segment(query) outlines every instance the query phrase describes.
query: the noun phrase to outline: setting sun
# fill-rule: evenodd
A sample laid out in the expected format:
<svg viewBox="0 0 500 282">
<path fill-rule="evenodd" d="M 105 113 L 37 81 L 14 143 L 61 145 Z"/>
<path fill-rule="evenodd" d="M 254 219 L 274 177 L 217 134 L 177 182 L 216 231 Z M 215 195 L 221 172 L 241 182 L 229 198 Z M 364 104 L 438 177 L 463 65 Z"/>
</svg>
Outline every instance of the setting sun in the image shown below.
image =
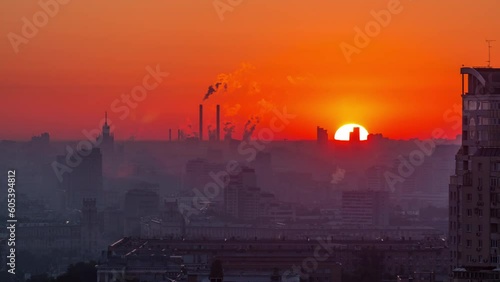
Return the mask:
<svg viewBox="0 0 500 282">
<path fill-rule="evenodd" d="M 349 141 L 350 139 L 350 134 L 355 131 L 354 130 L 355 128 L 359 128 L 359 140 L 363 141 L 367 139 L 368 135 L 368 131 L 362 126 L 358 124 L 347 124 L 342 126 L 336 131 L 334 138 L 335 140 L 344 141 Z"/>
</svg>

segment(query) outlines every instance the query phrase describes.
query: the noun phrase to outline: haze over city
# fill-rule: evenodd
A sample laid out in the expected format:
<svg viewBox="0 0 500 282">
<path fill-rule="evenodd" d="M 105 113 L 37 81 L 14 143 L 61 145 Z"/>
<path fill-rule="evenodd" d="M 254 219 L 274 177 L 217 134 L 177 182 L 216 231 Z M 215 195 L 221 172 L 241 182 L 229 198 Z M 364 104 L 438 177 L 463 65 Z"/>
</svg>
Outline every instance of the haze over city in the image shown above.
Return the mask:
<svg viewBox="0 0 500 282">
<path fill-rule="evenodd" d="M 1 1 L 0 8 L 0 88 L 0 223 L 0 281 L 12 282 L 249 282 L 307 282 L 500 282 L 500 158 L 500 2 L 493 0 L 468 1 L 392 0 L 317 1 L 223 0 L 197 1 L 41 0 L 37 1 Z"/>
</svg>

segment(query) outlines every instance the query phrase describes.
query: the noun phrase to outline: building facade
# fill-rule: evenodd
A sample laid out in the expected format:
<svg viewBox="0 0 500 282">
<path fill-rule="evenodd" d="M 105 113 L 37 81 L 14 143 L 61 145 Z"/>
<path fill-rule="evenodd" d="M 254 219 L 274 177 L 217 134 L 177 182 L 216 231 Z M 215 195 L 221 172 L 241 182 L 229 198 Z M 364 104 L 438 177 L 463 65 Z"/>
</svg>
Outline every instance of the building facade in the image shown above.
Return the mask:
<svg viewBox="0 0 500 282">
<path fill-rule="evenodd" d="M 99 199 L 102 195 L 103 183 L 102 155 L 99 148 L 93 148 L 89 153 L 81 152 L 73 154 L 69 159 L 73 162 L 78 164 L 71 170 L 73 171 L 64 174 L 62 180 L 59 184 L 60 189 L 64 192 L 64 206 L 69 209 L 73 209 L 81 206 L 84 199 L 89 198 Z M 57 159 L 59 163 L 66 163 L 67 156 L 58 156 Z"/>
<path fill-rule="evenodd" d="M 455 174 L 450 178 L 449 193 L 449 238 L 451 262 L 450 270 L 451 280 L 455 282 L 468 281 L 499 281 L 500 277 L 499 258 L 500 230 L 500 189 L 498 185 L 500 174 L 500 69 L 488 68 L 473 68 L 463 67 L 461 71 L 463 81 L 462 86 L 462 145 L 456 156 Z"/>
<path fill-rule="evenodd" d="M 246 220 L 256 220 L 259 216 L 259 207 L 261 190 L 257 186 L 256 174 L 254 169 L 250 168 L 243 168 L 241 172 L 235 175 L 231 175 L 229 178 L 224 189 L 224 202 L 225 212 L 227 215 L 237 219 Z"/>
<path fill-rule="evenodd" d="M 360 191 L 342 191 L 342 223 L 347 225 L 368 226 L 387 226 L 389 223 L 389 192 L 387 191 L 359 190 Z"/>
</svg>

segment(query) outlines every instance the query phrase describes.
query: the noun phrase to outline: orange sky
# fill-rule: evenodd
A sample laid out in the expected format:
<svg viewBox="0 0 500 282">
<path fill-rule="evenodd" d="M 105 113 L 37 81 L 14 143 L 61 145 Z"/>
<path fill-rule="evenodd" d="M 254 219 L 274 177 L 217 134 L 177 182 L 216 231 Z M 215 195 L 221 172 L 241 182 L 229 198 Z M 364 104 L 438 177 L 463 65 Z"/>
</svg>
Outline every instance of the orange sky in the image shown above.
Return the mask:
<svg viewBox="0 0 500 282">
<path fill-rule="evenodd" d="M 223 106 L 223 121 L 235 122 L 238 136 L 249 116 L 261 115 L 260 128 L 266 127 L 272 114 L 262 105 L 284 107 L 297 116 L 276 138 L 301 139 L 314 139 L 317 124 L 328 129 L 331 139 L 336 128 L 346 123 L 360 123 L 372 133 L 381 133 L 392 138 L 429 137 L 434 128 L 443 128 L 452 136 L 458 133 L 442 115 L 460 100 L 460 80 L 459 69 L 461 65 L 484 65 L 487 58 L 486 38 L 498 39 L 492 51 L 493 64 L 500 65 L 500 0 L 469 1 L 465 0 L 400 0 L 402 12 L 392 15 L 391 20 L 348 64 L 339 46 L 343 42 L 354 45 L 355 26 L 362 28 L 374 18 L 369 11 L 387 9 L 388 3 L 396 0 L 298 1 L 244 0 L 220 20 L 211 0 L 144 0 L 73 0 L 66 4 L 25 44 L 20 44 L 17 55 L 8 38 L 10 31 L 22 36 L 23 17 L 30 19 L 41 9 L 37 1 L 4 0 L 0 2 L 0 75 L 0 139 L 28 139 L 33 135 L 48 131 L 54 139 L 81 139 L 83 129 L 96 129 L 104 111 L 109 110 L 112 102 L 141 83 L 146 73 L 145 66 L 157 66 L 170 75 L 121 121 L 116 113 L 110 112 L 118 139 L 125 139 L 133 135 L 139 139 L 166 139 L 170 128 L 198 128 L 197 111 L 208 86 L 216 82 L 219 74 L 224 73 L 230 77 L 228 90 L 217 93 L 205 102 L 206 124 L 214 124 L 215 103 Z"/>
</svg>

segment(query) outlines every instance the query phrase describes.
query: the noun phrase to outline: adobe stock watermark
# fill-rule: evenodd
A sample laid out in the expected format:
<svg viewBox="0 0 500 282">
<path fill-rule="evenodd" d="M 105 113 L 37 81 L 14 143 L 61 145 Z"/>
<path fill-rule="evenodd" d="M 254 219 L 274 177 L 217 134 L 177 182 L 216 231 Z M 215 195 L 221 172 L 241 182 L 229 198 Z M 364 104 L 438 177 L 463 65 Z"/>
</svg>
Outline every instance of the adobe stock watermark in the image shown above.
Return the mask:
<svg viewBox="0 0 500 282">
<path fill-rule="evenodd" d="M 395 186 L 398 182 L 402 183 L 414 173 L 416 168 L 420 166 L 425 162 L 426 158 L 431 156 L 435 151 L 436 146 L 443 142 L 441 140 L 449 138 L 447 137 L 443 128 L 435 128 L 431 134 L 432 138 L 427 140 L 419 141 L 421 140 L 415 140 L 414 142 L 417 148 L 410 152 L 407 159 L 400 155 L 398 156 L 399 164 L 397 167 L 397 174 L 388 170 L 383 174 L 387 184 L 391 191 L 395 191 Z M 462 120 L 461 119 L 461 113 L 462 109 L 460 105 L 456 104 L 450 109 L 446 110 L 443 114 L 444 121 L 448 123 L 453 123 L 451 129 L 456 130 L 460 128 Z"/>
<path fill-rule="evenodd" d="M 110 107 L 112 112 L 119 115 L 120 120 L 125 120 L 129 115 L 131 109 L 137 108 L 139 103 L 145 100 L 150 92 L 157 88 L 169 74 L 160 70 L 160 66 L 156 64 L 156 68 L 148 66 L 144 69 L 148 72 L 142 79 L 142 84 L 136 86 L 131 89 L 130 93 L 126 94 L 125 93 L 121 94 L 120 98 L 117 98 L 112 102 Z M 75 149 L 68 145 L 67 144 L 64 164 L 57 161 L 52 162 L 52 167 L 59 181 L 62 182 L 64 173 L 71 173 L 76 167 L 80 165 L 84 157 L 89 156 L 93 148 L 97 148 L 102 142 L 101 128 L 105 124 L 106 120 L 104 118 L 100 120 L 98 127 L 88 131 L 83 128 L 82 133 L 85 139 L 78 142 Z M 114 131 L 114 126 L 112 121 L 108 117 L 107 123 L 111 130 Z"/>
<path fill-rule="evenodd" d="M 353 44 L 343 41 L 339 46 L 348 64 L 352 62 L 352 57 L 354 54 L 358 54 L 371 43 L 372 39 L 378 36 L 382 31 L 382 29 L 388 27 L 392 20 L 394 15 L 398 15 L 404 10 L 400 0 L 389 0 L 386 8 L 379 11 L 372 10 L 370 13 L 373 18 L 374 19 L 366 23 L 363 29 L 357 26 L 354 27 L 355 34 L 353 40 Z"/>
<path fill-rule="evenodd" d="M 12 32 L 7 33 L 7 37 L 15 53 L 18 54 L 20 50 L 19 48 L 21 44 L 28 44 L 30 39 L 33 39 L 38 33 L 40 29 L 44 27 L 49 23 L 50 19 L 55 17 L 59 13 L 61 6 L 68 4 L 71 0 L 42 0 L 38 1 L 40 9 L 32 15 L 31 19 L 23 16 L 21 20 L 23 24 L 19 34 Z"/>
<path fill-rule="evenodd" d="M 233 12 L 235 8 L 241 4 L 244 0 L 214 0 L 213 3 L 214 8 L 221 22 L 225 20 L 224 14 L 227 12 Z"/>
<path fill-rule="evenodd" d="M 212 170 L 209 175 L 213 181 L 209 182 L 203 187 L 203 191 L 197 188 L 192 189 L 195 195 L 192 199 L 191 206 L 180 202 L 179 210 L 187 222 L 192 215 L 198 215 L 206 208 L 210 201 L 218 197 L 225 186 L 230 177 L 238 174 L 242 168 L 241 164 L 235 160 L 231 160 L 226 165 L 225 169 L 215 173 Z M 274 115 L 269 122 L 269 126 L 261 129 L 257 131 L 258 140 L 249 139 L 248 141 L 244 140 L 239 144 L 237 150 L 240 155 L 246 157 L 244 161 L 248 163 L 252 162 L 256 157 L 258 152 L 262 151 L 266 148 L 266 144 L 268 144 L 274 140 L 275 134 L 283 131 L 292 119 L 296 118 L 296 115 L 287 113 L 287 109 L 285 106 L 281 112 L 276 107 L 272 111 Z"/>
</svg>

